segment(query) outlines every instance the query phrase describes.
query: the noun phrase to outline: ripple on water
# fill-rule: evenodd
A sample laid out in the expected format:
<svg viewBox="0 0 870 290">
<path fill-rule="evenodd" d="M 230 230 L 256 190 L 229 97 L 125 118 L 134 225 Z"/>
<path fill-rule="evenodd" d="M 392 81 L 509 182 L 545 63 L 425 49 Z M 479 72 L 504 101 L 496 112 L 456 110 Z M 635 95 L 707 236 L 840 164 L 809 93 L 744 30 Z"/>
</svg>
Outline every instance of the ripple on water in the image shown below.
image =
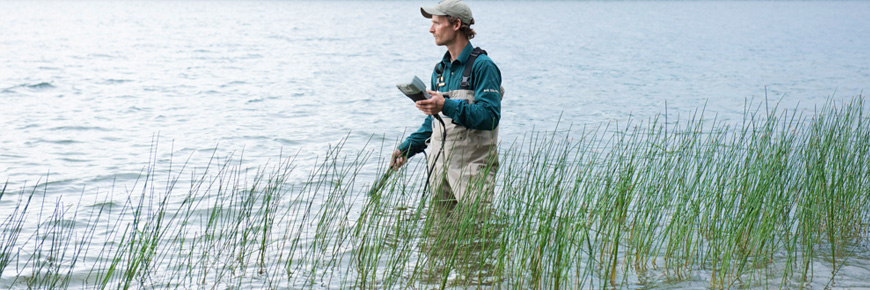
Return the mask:
<svg viewBox="0 0 870 290">
<path fill-rule="evenodd" d="M 28 123 L 30 124 L 26 124 L 20 127 L 18 127 L 18 129 L 25 130 L 27 130 L 41 127 L 41 124 L 35 123 Z"/>
<path fill-rule="evenodd" d="M 243 85 L 248 84 L 247 82 L 243 81 L 233 81 L 229 82 L 220 86 L 222 88 L 224 88 L 236 85 Z"/>
<path fill-rule="evenodd" d="M 108 201 L 104 202 L 100 202 L 87 206 L 91 208 L 106 209 L 111 209 L 117 207 L 122 206 L 122 204 L 114 202 L 115 201 Z"/>
<path fill-rule="evenodd" d="M 92 161 L 89 159 L 81 159 L 66 157 L 64 157 L 59 159 L 61 161 L 75 163 L 87 163 Z"/>
<path fill-rule="evenodd" d="M 66 145 L 73 144 L 82 143 L 81 141 L 70 139 L 61 139 L 53 140 L 41 138 L 37 138 L 37 139 L 31 141 L 27 141 L 26 140 L 25 145 L 31 146 L 29 145 L 44 144 L 49 144 Z"/>
<path fill-rule="evenodd" d="M 24 88 L 29 89 L 32 91 L 38 91 L 51 89 L 56 87 L 50 82 L 41 82 L 33 84 L 28 83 L 22 84 L 6 88 L 1 91 L 0 92 L 12 94 L 17 93 L 16 88 Z"/>
<path fill-rule="evenodd" d="M 88 54 L 86 57 L 82 57 L 82 59 L 103 58 L 116 58 L 116 56 L 111 55 L 107 54 L 97 53 L 90 53 L 92 54 Z"/>
<path fill-rule="evenodd" d="M 121 79 L 107 79 L 102 83 L 109 84 L 120 84 L 124 83 L 133 82 L 133 80 Z"/>
<path fill-rule="evenodd" d="M 66 228 L 70 229 L 74 228 L 79 225 L 86 226 L 83 222 L 78 222 L 74 220 L 66 219 L 53 219 L 55 220 L 50 220 L 39 224 L 40 227 L 52 229 L 53 228 Z"/>
<path fill-rule="evenodd" d="M 148 109 L 144 109 L 137 106 L 131 106 L 127 108 L 125 113 L 133 113 L 145 111 Z"/>
<path fill-rule="evenodd" d="M 303 144 L 303 142 L 298 140 L 292 140 L 284 138 L 274 138 L 273 141 L 277 142 L 282 145 L 285 146 L 291 146 Z"/>
<path fill-rule="evenodd" d="M 25 87 L 32 89 L 47 89 L 54 88 L 54 87 L 51 82 L 40 82 L 42 83 L 30 84 L 24 84 L 20 86 Z"/>
<path fill-rule="evenodd" d="M 97 131 L 108 132 L 112 131 L 111 129 L 95 126 L 60 126 L 48 129 L 50 131 Z"/>
</svg>

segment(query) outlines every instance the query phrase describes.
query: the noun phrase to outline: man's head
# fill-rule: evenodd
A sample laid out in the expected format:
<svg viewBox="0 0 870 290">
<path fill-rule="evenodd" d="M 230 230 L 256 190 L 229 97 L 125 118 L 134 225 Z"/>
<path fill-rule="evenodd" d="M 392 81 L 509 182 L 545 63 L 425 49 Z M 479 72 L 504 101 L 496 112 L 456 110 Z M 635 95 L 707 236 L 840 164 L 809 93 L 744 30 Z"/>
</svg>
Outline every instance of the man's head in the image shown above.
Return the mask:
<svg viewBox="0 0 870 290">
<path fill-rule="evenodd" d="M 471 10 L 467 5 L 460 0 L 445 0 L 432 7 L 421 7 L 421 12 L 424 17 L 431 18 L 433 23 L 430 32 L 435 36 L 436 44 L 441 45 L 449 44 L 453 40 L 455 32 L 461 32 L 467 39 L 471 39 L 477 34 L 470 26 L 474 21 Z"/>
</svg>

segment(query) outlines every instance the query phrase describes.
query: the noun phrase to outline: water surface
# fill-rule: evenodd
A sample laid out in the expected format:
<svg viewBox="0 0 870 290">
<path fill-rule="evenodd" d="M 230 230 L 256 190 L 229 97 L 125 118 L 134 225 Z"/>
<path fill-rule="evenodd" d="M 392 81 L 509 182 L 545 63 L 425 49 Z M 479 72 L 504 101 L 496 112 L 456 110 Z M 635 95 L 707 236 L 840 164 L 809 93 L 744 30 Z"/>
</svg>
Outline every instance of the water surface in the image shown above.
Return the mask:
<svg viewBox="0 0 870 290">
<path fill-rule="evenodd" d="M 159 163 L 157 176 L 167 176 L 187 161 L 188 169 L 204 168 L 212 157 L 244 157 L 240 166 L 254 171 L 285 156 L 294 155 L 301 172 L 294 177 L 301 183 L 316 160 L 346 137 L 346 151 L 368 150 L 380 158 L 423 121 L 423 116 L 394 87 L 416 75 L 426 79 L 444 51 L 428 34 L 429 22 L 417 12 L 423 2 L 195 1 L 4 1 L 0 10 L 0 125 L 0 180 L 7 182 L 7 192 L 30 192 L 35 184 L 48 182 L 45 199 L 94 200 L 101 194 L 131 189 L 151 162 Z M 732 121 L 742 120 L 745 102 L 776 104 L 809 114 L 828 99 L 847 99 L 860 94 L 870 83 L 870 2 L 709 1 L 589 2 L 501 2 L 469 1 L 476 19 L 474 45 L 483 47 L 500 67 L 506 89 L 500 131 L 505 142 L 516 140 L 531 130 L 578 128 L 642 121 L 666 111 L 671 120 L 686 119 L 702 108 L 708 118 Z M 123 193 L 110 196 L 121 205 L 126 198 Z M 0 211 L 9 212 L 13 204 L 0 202 Z M 374 171 L 361 173 L 362 177 L 374 179 Z"/>
</svg>

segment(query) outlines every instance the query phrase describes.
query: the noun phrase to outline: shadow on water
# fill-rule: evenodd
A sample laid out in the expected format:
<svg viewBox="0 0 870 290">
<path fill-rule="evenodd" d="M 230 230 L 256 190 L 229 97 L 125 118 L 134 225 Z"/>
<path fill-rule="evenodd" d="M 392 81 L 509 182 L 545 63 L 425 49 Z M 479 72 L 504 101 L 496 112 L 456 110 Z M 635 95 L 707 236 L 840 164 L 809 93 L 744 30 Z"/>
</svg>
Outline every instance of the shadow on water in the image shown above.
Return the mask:
<svg viewBox="0 0 870 290">
<path fill-rule="evenodd" d="M 492 287 L 498 280 L 498 252 L 503 248 L 501 243 L 504 226 L 492 208 L 458 204 L 454 200 L 449 201 L 426 198 L 430 205 L 407 206 L 409 200 L 401 200 L 404 196 L 373 196 L 364 207 L 362 217 L 357 225 L 355 253 L 353 261 L 356 272 L 356 288 L 388 289 L 392 287 L 420 287 L 428 289 Z"/>
<path fill-rule="evenodd" d="M 500 219 L 495 218 L 495 211 L 488 207 L 458 204 L 454 202 L 433 200 L 421 237 L 419 248 L 423 262 L 419 263 L 420 283 L 440 288 L 451 287 L 470 287 L 491 286 L 497 282 L 497 270 L 498 253 L 504 225 L 499 223 Z"/>
</svg>

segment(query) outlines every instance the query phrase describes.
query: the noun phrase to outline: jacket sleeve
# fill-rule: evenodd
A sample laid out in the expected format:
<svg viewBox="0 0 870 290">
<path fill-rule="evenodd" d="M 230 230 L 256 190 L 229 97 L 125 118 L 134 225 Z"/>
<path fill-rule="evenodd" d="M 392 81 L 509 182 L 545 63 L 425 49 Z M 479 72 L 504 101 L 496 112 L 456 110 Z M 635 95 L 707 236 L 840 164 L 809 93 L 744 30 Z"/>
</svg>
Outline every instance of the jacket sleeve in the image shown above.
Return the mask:
<svg viewBox="0 0 870 290">
<path fill-rule="evenodd" d="M 420 128 L 415 132 L 408 136 L 405 140 L 397 149 L 401 151 L 405 155 L 409 158 L 425 150 L 427 146 L 425 142 L 432 134 L 432 116 L 427 116 Z"/>
<path fill-rule="evenodd" d="M 446 99 L 441 112 L 450 117 L 459 124 L 470 129 L 483 130 L 492 130 L 497 127 L 500 119 L 501 93 L 501 75 L 499 70 L 492 60 L 482 55 L 473 63 L 471 80 L 474 90 L 475 100 L 474 105 L 460 100 L 456 100 Z"/>
</svg>

